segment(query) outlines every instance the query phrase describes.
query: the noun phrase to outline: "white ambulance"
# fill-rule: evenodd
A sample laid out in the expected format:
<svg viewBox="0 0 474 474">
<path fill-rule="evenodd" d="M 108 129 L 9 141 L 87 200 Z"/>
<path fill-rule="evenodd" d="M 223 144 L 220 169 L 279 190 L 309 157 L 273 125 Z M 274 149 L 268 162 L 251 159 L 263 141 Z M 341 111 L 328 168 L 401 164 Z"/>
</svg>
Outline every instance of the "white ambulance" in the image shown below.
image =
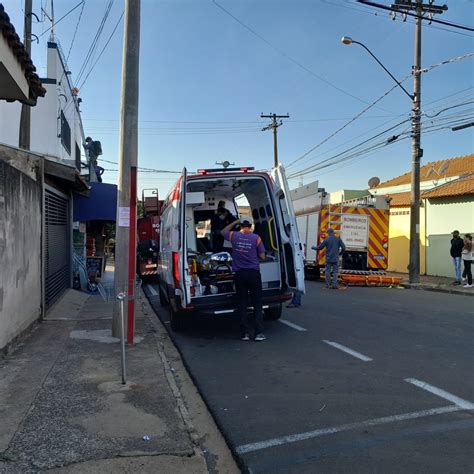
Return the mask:
<svg viewBox="0 0 474 474">
<path fill-rule="evenodd" d="M 255 172 L 253 168 L 231 168 L 198 170 L 197 174 L 188 175 L 185 169 L 165 200 L 160 213 L 160 238 L 158 270 L 160 299 L 163 305 L 170 305 L 172 329 L 178 331 L 196 314 L 219 316 L 235 313 L 238 307 L 233 278 L 231 258 L 232 251 L 227 242 L 216 253 L 217 245 L 213 250 L 213 225 L 218 205 L 223 205 L 236 218 L 246 218 L 251 214 L 253 223 L 253 231 L 261 237 L 266 251 L 266 259 L 260 263 L 263 293 L 262 298 L 264 311 L 267 318 L 276 320 L 281 316 L 283 302 L 290 299 L 293 291 L 304 292 L 304 267 L 302 247 L 300 242 L 292 203 L 283 167 L 273 168 L 271 175 L 265 172 Z M 208 233 L 201 230 L 210 229 Z"/>
</svg>

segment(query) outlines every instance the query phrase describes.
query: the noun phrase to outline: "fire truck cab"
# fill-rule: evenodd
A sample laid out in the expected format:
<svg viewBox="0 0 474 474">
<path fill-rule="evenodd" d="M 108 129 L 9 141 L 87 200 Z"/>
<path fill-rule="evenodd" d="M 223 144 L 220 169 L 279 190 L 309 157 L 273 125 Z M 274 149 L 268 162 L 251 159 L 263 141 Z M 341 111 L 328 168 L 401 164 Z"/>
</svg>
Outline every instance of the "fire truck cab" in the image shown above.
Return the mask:
<svg viewBox="0 0 474 474">
<path fill-rule="evenodd" d="M 251 168 L 235 168 L 199 170 L 197 174 L 188 175 L 186 168 L 165 200 L 160 215 L 160 236 L 158 269 L 159 291 L 162 304 L 169 304 L 171 311 L 171 325 L 173 330 L 180 330 L 193 315 L 200 314 L 218 317 L 236 312 L 238 307 L 233 278 L 230 247 L 225 247 L 223 252 L 213 253 L 210 224 L 220 201 L 236 217 L 253 221 L 253 229 L 261 238 L 266 250 L 266 259 L 260 263 L 263 292 L 263 305 L 266 316 L 272 319 L 278 319 L 282 311 L 282 302 L 291 298 L 292 291 L 304 291 L 304 264 L 301 244 L 299 240 L 295 216 L 283 167 L 279 165 L 272 173 L 256 172 Z"/>
</svg>

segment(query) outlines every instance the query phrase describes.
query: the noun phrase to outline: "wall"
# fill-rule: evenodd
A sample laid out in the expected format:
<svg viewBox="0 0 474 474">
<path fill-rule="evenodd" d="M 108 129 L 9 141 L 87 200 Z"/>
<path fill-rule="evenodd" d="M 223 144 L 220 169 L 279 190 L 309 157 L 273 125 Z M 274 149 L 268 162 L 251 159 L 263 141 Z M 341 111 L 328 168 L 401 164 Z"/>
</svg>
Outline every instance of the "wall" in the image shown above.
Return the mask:
<svg viewBox="0 0 474 474">
<path fill-rule="evenodd" d="M 453 267 L 449 251 L 450 249 L 451 232 L 458 229 L 462 235 L 466 233 L 474 233 L 474 196 L 469 196 L 465 197 L 427 200 L 426 204 L 427 218 L 427 246 L 426 250 L 427 260 L 427 274 L 431 275 L 440 276 L 454 277 Z"/>
<path fill-rule="evenodd" d="M 390 209 L 389 242 L 388 271 L 404 273 L 408 273 L 409 255 L 410 227 L 410 207 L 392 207 Z M 420 209 L 420 271 L 423 275 L 426 271 L 425 262 L 425 210 L 422 206 Z"/>
<path fill-rule="evenodd" d="M 72 93 L 72 85 L 59 49 L 58 44 L 48 42 L 48 77 L 40 79 L 47 91 L 45 98 L 38 98 L 37 105 L 31 108 L 31 126 L 30 149 L 35 152 L 66 161 L 70 164 L 75 165 L 76 143 L 84 154 L 83 144 L 85 138 L 77 100 Z M 8 103 L 0 100 L 0 143 L 17 147 L 19 142 L 19 127 L 21 107 L 20 102 Z M 61 129 L 60 116 L 62 110 L 71 128 L 71 150 L 69 154 L 61 141 Z"/>
<path fill-rule="evenodd" d="M 41 219 L 42 203 L 40 158 L 31 154 L 0 145 L 0 350 L 41 316 L 42 287 L 41 280 Z"/>
</svg>

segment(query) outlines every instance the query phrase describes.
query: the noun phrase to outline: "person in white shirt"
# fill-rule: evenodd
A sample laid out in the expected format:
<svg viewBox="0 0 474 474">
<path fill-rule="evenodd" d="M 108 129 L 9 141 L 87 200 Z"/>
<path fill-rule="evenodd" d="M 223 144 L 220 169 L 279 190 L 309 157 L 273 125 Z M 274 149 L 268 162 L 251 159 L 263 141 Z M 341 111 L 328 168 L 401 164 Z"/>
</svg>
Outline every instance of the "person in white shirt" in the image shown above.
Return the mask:
<svg viewBox="0 0 474 474">
<path fill-rule="evenodd" d="M 473 286 L 471 264 L 472 266 L 473 255 L 472 238 L 471 234 L 465 234 L 464 239 L 464 245 L 461 256 L 464 264 L 464 268 L 467 279 L 467 283 L 462 288 L 472 288 Z"/>
</svg>

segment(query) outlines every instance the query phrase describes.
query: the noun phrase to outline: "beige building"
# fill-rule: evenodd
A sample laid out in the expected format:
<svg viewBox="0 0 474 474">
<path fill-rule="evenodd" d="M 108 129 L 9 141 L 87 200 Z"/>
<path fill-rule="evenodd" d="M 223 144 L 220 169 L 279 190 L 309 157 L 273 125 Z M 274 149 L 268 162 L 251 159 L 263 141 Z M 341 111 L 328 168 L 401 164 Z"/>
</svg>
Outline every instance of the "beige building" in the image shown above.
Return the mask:
<svg viewBox="0 0 474 474">
<path fill-rule="evenodd" d="M 423 274 L 446 276 L 453 276 L 452 262 L 449 254 L 451 234 L 452 230 L 459 230 L 461 234 L 474 232 L 474 154 L 429 163 L 421 167 L 420 245 L 420 269 Z M 391 198 L 390 205 L 389 253 L 389 271 L 408 273 L 409 251 L 411 173 L 406 174 L 381 183 L 369 192 L 375 195 L 387 195 Z"/>
</svg>

